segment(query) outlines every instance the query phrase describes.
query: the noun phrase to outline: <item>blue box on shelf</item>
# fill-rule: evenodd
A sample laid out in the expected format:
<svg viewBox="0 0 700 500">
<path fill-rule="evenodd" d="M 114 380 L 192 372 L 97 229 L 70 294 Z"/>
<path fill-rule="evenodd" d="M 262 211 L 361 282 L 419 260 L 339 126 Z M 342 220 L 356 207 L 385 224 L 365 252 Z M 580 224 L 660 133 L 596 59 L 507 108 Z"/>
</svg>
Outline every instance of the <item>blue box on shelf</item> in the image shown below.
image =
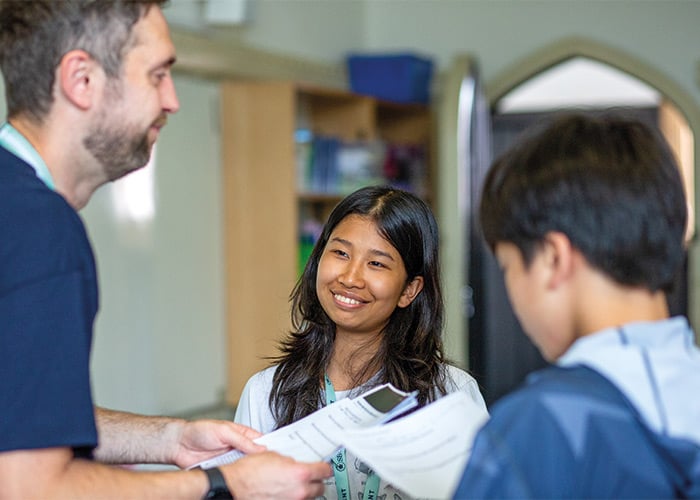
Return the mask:
<svg viewBox="0 0 700 500">
<path fill-rule="evenodd" d="M 430 85 L 433 69 L 433 64 L 432 60 L 412 54 L 403 53 L 399 54 L 349 54 L 346 59 L 351 90 L 357 93 L 369 95 L 385 100 L 403 103 L 418 103 L 425 104 L 429 102 Z"/>
</svg>

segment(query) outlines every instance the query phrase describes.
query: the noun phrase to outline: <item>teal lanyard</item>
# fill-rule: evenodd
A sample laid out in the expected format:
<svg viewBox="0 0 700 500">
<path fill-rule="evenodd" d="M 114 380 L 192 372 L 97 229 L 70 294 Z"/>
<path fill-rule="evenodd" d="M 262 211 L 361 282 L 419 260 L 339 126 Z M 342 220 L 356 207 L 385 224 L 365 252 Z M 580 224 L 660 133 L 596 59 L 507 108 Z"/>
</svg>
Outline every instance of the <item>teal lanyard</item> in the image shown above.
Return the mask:
<svg viewBox="0 0 700 500">
<path fill-rule="evenodd" d="M 350 492 L 345 449 L 343 448 L 338 451 L 332 461 L 337 492 L 338 500 L 350 500 Z M 378 476 L 370 471 L 365 484 L 363 500 L 376 500 L 379 488 L 380 480 Z M 336 397 L 334 388 L 328 376 L 324 375 L 325 383 L 326 404 L 329 405 L 336 401 Z"/>
<path fill-rule="evenodd" d="M 0 128 L 0 145 L 30 165 L 35 170 L 37 177 L 43 181 L 51 190 L 55 190 L 55 185 L 50 172 L 44 161 L 36 150 L 26 138 L 8 123 L 4 123 Z"/>
</svg>

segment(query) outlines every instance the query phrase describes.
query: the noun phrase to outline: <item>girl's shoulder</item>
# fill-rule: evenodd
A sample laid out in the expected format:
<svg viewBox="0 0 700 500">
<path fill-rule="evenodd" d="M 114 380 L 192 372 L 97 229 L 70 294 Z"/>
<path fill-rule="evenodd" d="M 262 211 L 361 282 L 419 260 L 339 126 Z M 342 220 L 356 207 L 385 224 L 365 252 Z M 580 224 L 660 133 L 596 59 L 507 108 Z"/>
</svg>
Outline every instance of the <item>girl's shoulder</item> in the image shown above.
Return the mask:
<svg viewBox="0 0 700 500">
<path fill-rule="evenodd" d="M 261 370 L 250 377 L 246 384 L 247 388 L 256 392 L 263 391 L 268 393 L 271 389 L 274 375 L 278 365 L 274 365 Z"/>
<path fill-rule="evenodd" d="M 445 384 L 448 392 L 453 392 L 461 390 L 468 385 L 475 384 L 476 380 L 468 373 L 457 366 L 451 365 L 443 365 L 443 369 L 445 373 Z"/>
<path fill-rule="evenodd" d="M 486 406 L 482 395 L 479 389 L 477 381 L 468 372 L 456 366 L 447 364 L 444 365 L 445 375 L 445 386 L 448 393 L 457 392 L 461 391 L 466 393 L 477 403 L 485 408 Z"/>
<path fill-rule="evenodd" d="M 237 423 L 243 424 L 253 428 L 263 433 L 269 432 L 275 428 L 275 421 L 269 406 L 269 397 L 272 387 L 272 380 L 277 367 L 273 366 L 256 373 L 249 378 L 242 392 L 237 405 L 234 420 Z"/>
</svg>

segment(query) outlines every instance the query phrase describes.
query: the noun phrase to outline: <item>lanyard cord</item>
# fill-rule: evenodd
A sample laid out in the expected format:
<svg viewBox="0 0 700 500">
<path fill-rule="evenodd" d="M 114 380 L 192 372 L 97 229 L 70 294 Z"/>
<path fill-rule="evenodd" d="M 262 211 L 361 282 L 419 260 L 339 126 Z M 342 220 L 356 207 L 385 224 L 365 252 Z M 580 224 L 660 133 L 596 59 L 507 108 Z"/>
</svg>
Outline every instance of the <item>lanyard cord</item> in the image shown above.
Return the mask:
<svg viewBox="0 0 700 500">
<path fill-rule="evenodd" d="M 342 447 L 336 454 L 332 461 L 338 499 L 341 500 L 350 500 L 350 494 L 349 481 L 346 460 L 346 451 Z M 376 500 L 379 488 L 380 480 L 377 475 L 370 471 L 365 484 L 363 500 Z M 336 401 L 336 396 L 334 388 L 328 376 L 324 376 L 325 383 L 326 405 L 330 405 Z"/>
<path fill-rule="evenodd" d="M 0 145 L 30 165 L 36 171 L 37 177 L 41 179 L 51 190 L 55 190 L 55 184 L 50 172 L 44 161 L 30 142 L 8 123 L 5 123 L 0 126 Z"/>
</svg>

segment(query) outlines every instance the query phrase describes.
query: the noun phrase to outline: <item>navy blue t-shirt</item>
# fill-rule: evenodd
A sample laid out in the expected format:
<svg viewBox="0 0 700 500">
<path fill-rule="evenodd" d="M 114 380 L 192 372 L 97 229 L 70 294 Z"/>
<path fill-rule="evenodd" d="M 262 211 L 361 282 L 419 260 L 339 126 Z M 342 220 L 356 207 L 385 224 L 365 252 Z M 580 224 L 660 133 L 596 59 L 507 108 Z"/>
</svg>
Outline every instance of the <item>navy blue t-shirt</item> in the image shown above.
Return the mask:
<svg viewBox="0 0 700 500">
<path fill-rule="evenodd" d="M 57 447 L 71 447 L 80 455 L 84 455 L 98 444 L 91 393 L 89 366 L 93 324 L 98 307 L 98 291 L 94 257 L 82 220 L 72 207 L 58 194 L 49 189 L 36 175 L 32 167 L 0 146 L 0 451 Z"/>
<path fill-rule="evenodd" d="M 697 447 L 691 443 L 656 435 L 644 425 L 634 407 L 614 385 L 597 372 L 585 367 L 566 368 L 552 367 L 533 373 L 524 387 L 505 397 L 494 406 L 490 419 L 477 435 L 471 455 L 454 497 L 458 499 L 481 498 L 694 498 L 700 493 L 700 454 Z"/>
</svg>

